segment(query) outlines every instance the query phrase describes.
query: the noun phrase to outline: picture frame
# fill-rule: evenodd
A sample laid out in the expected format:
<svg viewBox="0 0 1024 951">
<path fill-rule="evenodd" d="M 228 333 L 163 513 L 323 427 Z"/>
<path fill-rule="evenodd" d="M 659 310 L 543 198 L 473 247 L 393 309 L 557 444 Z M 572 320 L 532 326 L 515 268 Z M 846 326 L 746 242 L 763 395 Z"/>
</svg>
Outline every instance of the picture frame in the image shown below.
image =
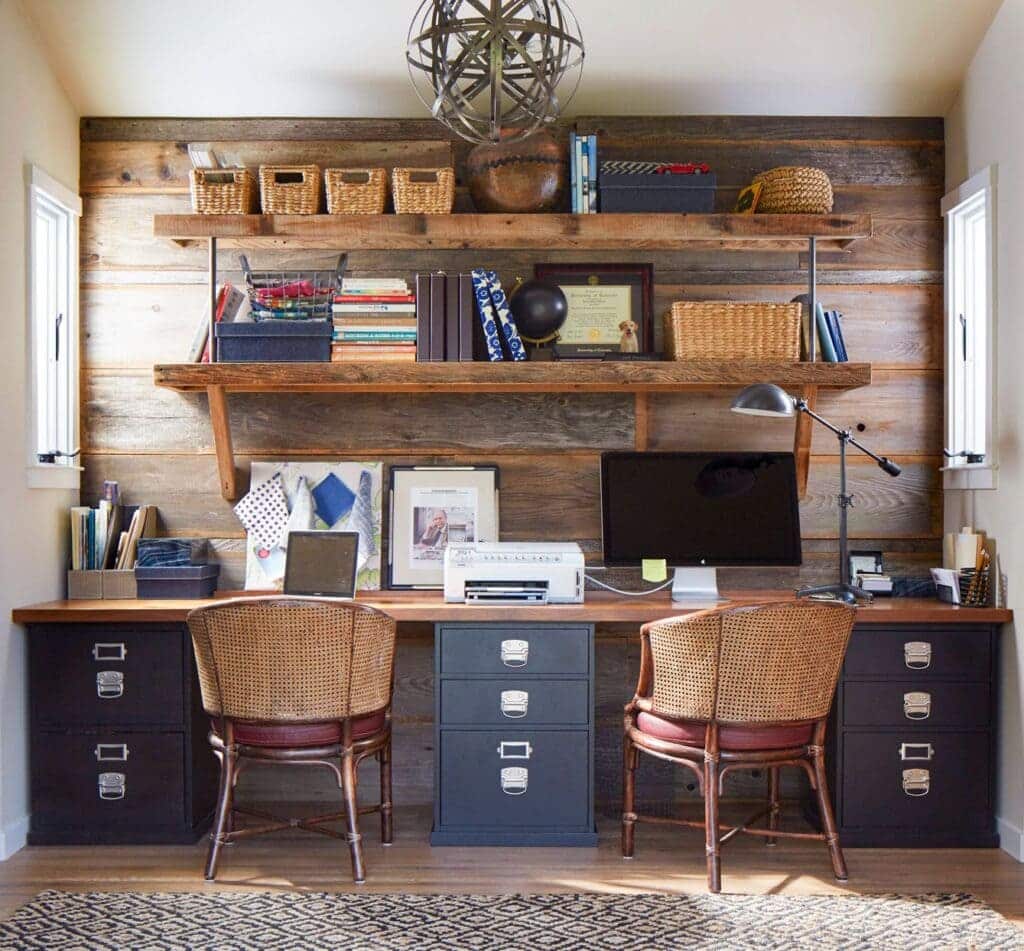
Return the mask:
<svg viewBox="0 0 1024 951">
<path fill-rule="evenodd" d="M 849 574 L 851 579 L 856 579 L 861 572 L 871 574 L 880 574 L 884 572 L 883 563 L 883 553 L 879 550 L 850 550 L 849 555 Z"/>
<path fill-rule="evenodd" d="M 452 542 L 497 541 L 499 537 L 499 468 L 494 465 L 474 466 L 391 466 L 389 480 L 389 504 L 388 587 L 392 589 L 442 589 L 444 549 Z"/>
<path fill-rule="evenodd" d="M 654 343 L 653 320 L 653 264 L 566 264 L 536 264 L 534 270 L 536 278 L 560 287 L 569 302 L 569 312 L 554 348 L 559 359 L 601 359 L 608 353 L 651 353 Z"/>
</svg>

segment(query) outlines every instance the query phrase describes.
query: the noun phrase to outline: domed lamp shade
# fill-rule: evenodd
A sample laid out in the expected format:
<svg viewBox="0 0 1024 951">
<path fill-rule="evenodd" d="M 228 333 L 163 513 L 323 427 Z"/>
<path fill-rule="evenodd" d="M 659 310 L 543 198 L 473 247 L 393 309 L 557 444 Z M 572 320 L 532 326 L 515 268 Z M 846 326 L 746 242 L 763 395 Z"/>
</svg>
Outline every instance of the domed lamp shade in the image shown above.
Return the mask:
<svg viewBox="0 0 1024 951">
<path fill-rule="evenodd" d="M 796 400 L 778 385 L 767 383 L 758 383 L 746 387 L 735 397 L 730 407 L 733 412 L 750 415 L 778 417 L 793 417 L 796 407 Z"/>
<path fill-rule="evenodd" d="M 555 121 L 575 92 L 582 70 L 584 50 L 578 21 L 565 0 L 423 0 L 412 20 L 408 36 L 406 58 L 415 90 L 434 116 L 460 137 L 478 143 L 524 139 L 543 125 Z"/>
</svg>

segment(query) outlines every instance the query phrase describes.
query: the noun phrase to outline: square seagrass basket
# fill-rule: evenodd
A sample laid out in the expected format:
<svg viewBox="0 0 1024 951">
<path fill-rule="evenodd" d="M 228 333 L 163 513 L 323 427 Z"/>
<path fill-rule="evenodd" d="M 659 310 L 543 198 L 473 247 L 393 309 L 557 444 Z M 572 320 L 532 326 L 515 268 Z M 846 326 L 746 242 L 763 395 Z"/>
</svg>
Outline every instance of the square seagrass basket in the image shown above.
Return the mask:
<svg viewBox="0 0 1024 951">
<path fill-rule="evenodd" d="M 392 175 L 392 192 L 395 212 L 399 214 L 450 214 L 454 203 L 455 187 L 455 178 L 454 169 L 450 167 L 428 169 L 408 168 L 394 168 Z"/>
<path fill-rule="evenodd" d="M 327 209 L 328 214 L 384 214 L 387 196 L 387 174 L 384 168 L 360 168 L 342 169 L 326 169 L 324 173 Z"/>
<path fill-rule="evenodd" d="M 674 303 L 664 319 L 665 350 L 670 359 L 680 361 L 731 361 L 760 362 L 764 361 L 795 362 L 800 361 L 800 331 L 802 308 L 799 303 L 684 301 Z"/>
<path fill-rule="evenodd" d="M 199 214 L 250 214 L 256 211 L 257 200 L 255 176 L 246 169 L 217 169 L 191 168 L 190 173 L 190 191 L 193 210 Z"/>
<path fill-rule="evenodd" d="M 260 166 L 259 172 L 260 192 L 263 214 L 313 215 L 318 213 L 320 205 L 320 168 L 314 165 Z"/>
</svg>

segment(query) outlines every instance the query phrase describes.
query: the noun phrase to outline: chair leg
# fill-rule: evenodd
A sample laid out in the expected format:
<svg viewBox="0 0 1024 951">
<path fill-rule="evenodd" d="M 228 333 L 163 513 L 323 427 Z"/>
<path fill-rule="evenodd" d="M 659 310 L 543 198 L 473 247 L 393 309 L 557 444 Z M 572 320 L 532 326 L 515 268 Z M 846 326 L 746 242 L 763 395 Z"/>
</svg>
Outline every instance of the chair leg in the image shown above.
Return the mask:
<svg viewBox="0 0 1024 951">
<path fill-rule="evenodd" d="M 848 873 L 836 826 L 825 770 L 825 754 L 819 745 L 816 750 L 812 750 L 811 759 L 816 781 L 816 790 L 821 820 L 832 863 L 835 877 L 838 881 L 845 882 L 848 878 Z"/>
<path fill-rule="evenodd" d="M 351 856 L 353 878 L 356 884 L 365 882 L 365 877 L 361 842 L 358 825 L 357 780 L 354 758 L 349 748 L 342 757 L 341 764 L 342 770 L 342 783 Z"/>
<path fill-rule="evenodd" d="M 712 722 L 707 729 L 705 744 L 705 821 L 708 889 L 713 893 L 719 893 L 721 888 L 719 809 L 719 773 L 717 725 Z"/>
<path fill-rule="evenodd" d="M 635 827 L 637 819 L 635 811 L 635 773 L 638 763 L 638 752 L 627 733 L 623 740 L 623 805 L 621 835 L 621 850 L 624 858 L 632 858 L 634 854 L 634 843 Z"/>
<path fill-rule="evenodd" d="M 237 755 L 231 747 L 226 747 L 220 757 L 220 781 L 218 801 L 213 831 L 210 836 L 210 844 L 204 876 L 207 881 L 214 881 L 220 850 L 224 843 L 224 837 L 229 831 L 234 793 L 235 770 Z"/>
<path fill-rule="evenodd" d="M 768 771 L 768 828 L 776 831 L 779 827 L 780 804 L 779 795 L 780 767 L 771 767 Z M 774 837 L 766 837 L 766 846 L 775 846 L 778 840 Z"/>
<path fill-rule="evenodd" d="M 380 751 L 378 755 L 380 775 L 381 829 L 381 840 L 383 845 L 392 845 L 393 839 L 392 768 L 391 760 L 392 746 L 392 741 L 389 735 L 385 744 Z"/>
</svg>

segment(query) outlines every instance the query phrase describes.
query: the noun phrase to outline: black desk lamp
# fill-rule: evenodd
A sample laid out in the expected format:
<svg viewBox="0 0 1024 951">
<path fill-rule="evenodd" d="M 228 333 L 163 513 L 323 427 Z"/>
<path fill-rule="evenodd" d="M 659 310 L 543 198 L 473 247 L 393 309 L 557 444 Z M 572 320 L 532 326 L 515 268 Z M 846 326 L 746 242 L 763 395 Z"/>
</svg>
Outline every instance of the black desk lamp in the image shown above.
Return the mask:
<svg viewBox="0 0 1024 951">
<path fill-rule="evenodd" d="M 886 457 L 877 455 L 859 443 L 848 430 L 837 427 L 814 412 L 803 398 L 795 398 L 775 384 L 759 383 L 745 387 L 733 400 L 730 410 L 742 414 L 777 417 L 791 417 L 798 412 L 806 414 L 835 434 L 839 441 L 840 471 L 840 488 L 838 496 L 840 515 L 839 584 L 803 588 L 797 592 L 798 596 L 821 594 L 833 596 L 848 603 L 855 603 L 857 599 L 873 600 L 872 594 L 851 583 L 848 550 L 848 509 L 852 504 L 852 496 L 847 491 L 846 466 L 846 446 L 852 445 L 876 461 L 881 469 L 893 477 L 900 475 L 901 468 Z"/>
</svg>

